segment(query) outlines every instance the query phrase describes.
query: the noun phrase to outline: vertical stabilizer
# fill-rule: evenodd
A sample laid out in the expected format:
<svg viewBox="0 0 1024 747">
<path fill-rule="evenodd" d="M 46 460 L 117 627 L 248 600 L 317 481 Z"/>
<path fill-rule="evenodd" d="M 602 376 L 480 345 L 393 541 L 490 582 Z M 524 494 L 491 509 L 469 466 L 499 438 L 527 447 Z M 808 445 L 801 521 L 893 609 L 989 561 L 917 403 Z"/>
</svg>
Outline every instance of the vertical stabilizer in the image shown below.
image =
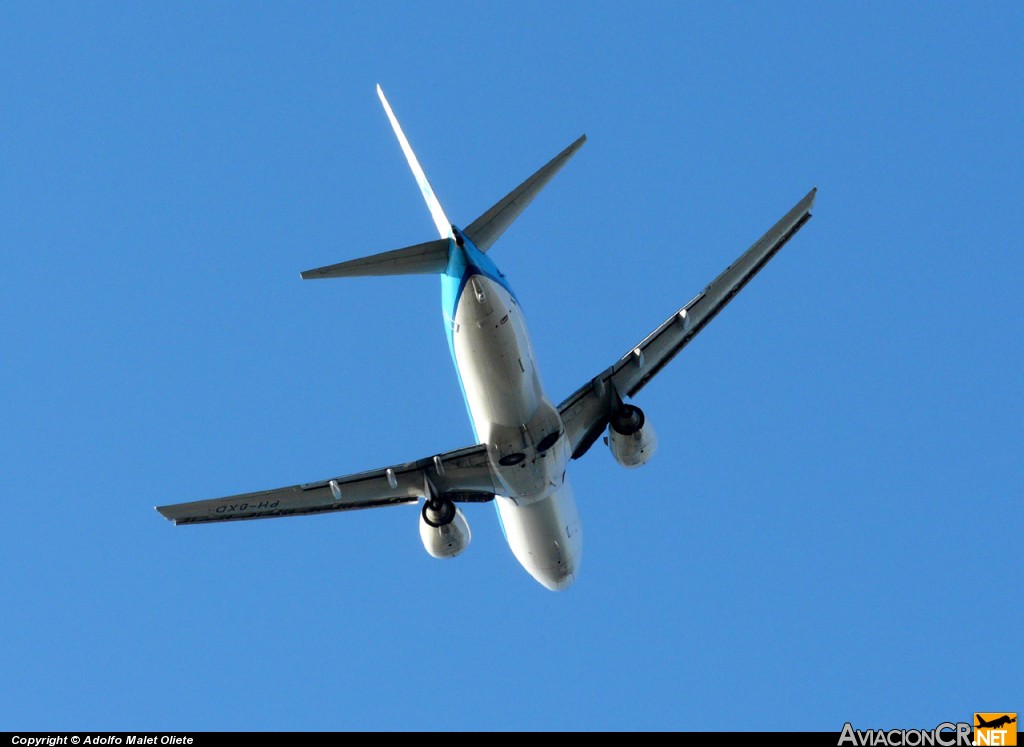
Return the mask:
<svg viewBox="0 0 1024 747">
<path fill-rule="evenodd" d="M 452 236 L 451 225 L 427 179 L 425 174 L 379 84 L 376 90 L 409 165 L 413 173 L 439 233 L 441 239 L 447 239 Z"/>
</svg>

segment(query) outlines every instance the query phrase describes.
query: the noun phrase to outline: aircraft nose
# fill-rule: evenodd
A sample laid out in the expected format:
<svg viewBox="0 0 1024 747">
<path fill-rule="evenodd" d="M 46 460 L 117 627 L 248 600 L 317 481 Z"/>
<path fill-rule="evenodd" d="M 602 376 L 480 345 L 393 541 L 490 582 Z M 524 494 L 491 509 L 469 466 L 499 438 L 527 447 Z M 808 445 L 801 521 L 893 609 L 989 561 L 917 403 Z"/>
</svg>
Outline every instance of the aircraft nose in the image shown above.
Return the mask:
<svg viewBox="0 0 1024 747">
<path fill-rule="evenodd" d="M 574 583 L 580 560 L 580 549 L 581 533 L 577 530 L 570 541 L 561 543 L 553 541 L 548 553 L 543 554 L 539 553 L 531 554 L 530 558 L 532 562 L 523 564 L 534 578 L 547 589 L 554 591 L 561 591 L 567 589 Z"/>
<path fill-rule="evenodd" d="M 576 574 L 570 573 L 559 578 L 538 579 L 545 587 L 552 591 L 561 591 L 570 587 L 574 582 Z"/>
<path fill-rule="evenodd" d="M 564 562 L 557 565 L 544 568 L 537 568 L 529 569 L 532 576 L 542 585 L 546 588 L 552 591 L 561 591 L 570 587 L 573 583 L 575 579 L 575 569 L 571 563 Z"/>
</svg>

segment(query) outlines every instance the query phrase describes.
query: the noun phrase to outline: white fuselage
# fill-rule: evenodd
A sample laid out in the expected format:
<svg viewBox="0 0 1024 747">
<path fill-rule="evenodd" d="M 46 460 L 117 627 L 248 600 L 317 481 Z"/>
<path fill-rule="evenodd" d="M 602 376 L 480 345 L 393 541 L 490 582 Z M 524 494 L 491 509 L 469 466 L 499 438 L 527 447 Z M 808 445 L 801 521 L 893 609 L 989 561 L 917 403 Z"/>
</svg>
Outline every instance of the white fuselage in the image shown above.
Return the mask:
<svg viewBox="0 0 1024 747">
<path fill-rule="evenodd" d="M 521 308 L 504 285 L 482 274 L 472 274 L 464 283 L 464 291 L 457 297 L 453 316 L 450 320 L 452 354 L 463 386 L 467 406 L 479 441 L 488 445 L 492 463 L 504 492 L 496 497 L 497 509 L 507 541 L 518 562 L 539 582 L 551 590 L 565 589 L 573 582 L 581 555 L 582 533 L 573 493 L 566 476 L 570 453 L 558 412 L 544 394 Z"/>
</svg>

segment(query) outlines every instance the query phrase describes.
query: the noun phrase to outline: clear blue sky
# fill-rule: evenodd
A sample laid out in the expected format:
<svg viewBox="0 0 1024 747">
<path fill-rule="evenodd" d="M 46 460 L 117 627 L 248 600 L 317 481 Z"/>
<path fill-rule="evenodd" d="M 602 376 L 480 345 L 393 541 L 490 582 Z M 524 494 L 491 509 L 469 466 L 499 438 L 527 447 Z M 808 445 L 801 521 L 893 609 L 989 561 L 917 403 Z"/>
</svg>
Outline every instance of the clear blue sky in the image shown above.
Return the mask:
<svg viewBox="0 0 1024 747">
<path fill-rule="evenodd" d="M 1020 3 L 648 3 L 643 5 L 519 3 L 20 3 L 0 6 L 0 243 L 3 256 L 0 561 L 0 728 L 254 729 L 557 728 L 763 729 L 932 726 L 982 710 L 1024 710 L 1020 536 L 1024 490 L 1021 311 L 1023 12 Z M 468 507 L 474 544 L 450 563 L 425 555 L 410 507 L 310 518 L 175 529 L 152 506 L 303 482 L 466 446 L 473 439 L 442 331 L 438 280 L 429 277 L 301 283 L 299 270 L 430 239 L 435 232 L 373 90 L 382 83 L 451 219 L 464 225 L 584 131 L 590 142 L 492 251 L 525 306 L 547 389 L 556 401 L 603 368 L 692 296 L 815 184 L 820 194 L 813 221 L 639 399 L 662 439 L 656 460 L 637 472 L 621 469 L 598 447 L 573 469 L 586 534 L 578 583 L 563 595 L 544 591 L 512 559 L 490 506 Z"/>
</svg>

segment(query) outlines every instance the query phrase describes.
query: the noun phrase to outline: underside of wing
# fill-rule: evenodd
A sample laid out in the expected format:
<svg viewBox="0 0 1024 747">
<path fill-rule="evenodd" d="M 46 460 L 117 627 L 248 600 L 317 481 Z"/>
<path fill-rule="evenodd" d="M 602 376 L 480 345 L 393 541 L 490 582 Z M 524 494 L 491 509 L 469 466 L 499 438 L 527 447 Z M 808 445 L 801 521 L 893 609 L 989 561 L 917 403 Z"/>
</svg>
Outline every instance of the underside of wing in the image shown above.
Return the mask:
<svg viewBox="0 0 1024 747">
<path fill-rule="evenodd" d="M 701 292 L 611 366 L 575 392 L 558 407 L 572 447 L 574 459 L 582 456 L 598 438 L 608 423 L 609 414 L 617 396 L 634 396 L 658 373 L 724 308 L 810 218 L 817 189 L 813 189 L 751 247 Z"/>
<path fill-rule="evenodd" d="M 305 484 L 220 498 L 156 507 L 162 515 L 176 524 L 187 524 L 314 514 L 413 503 L 432 489 L 440 496 L 455 502 L 480 502 L 494 499 L 495 485 L 486 446 L 478 445 L 415 461 L 376 470 Z"/>
</svg>

